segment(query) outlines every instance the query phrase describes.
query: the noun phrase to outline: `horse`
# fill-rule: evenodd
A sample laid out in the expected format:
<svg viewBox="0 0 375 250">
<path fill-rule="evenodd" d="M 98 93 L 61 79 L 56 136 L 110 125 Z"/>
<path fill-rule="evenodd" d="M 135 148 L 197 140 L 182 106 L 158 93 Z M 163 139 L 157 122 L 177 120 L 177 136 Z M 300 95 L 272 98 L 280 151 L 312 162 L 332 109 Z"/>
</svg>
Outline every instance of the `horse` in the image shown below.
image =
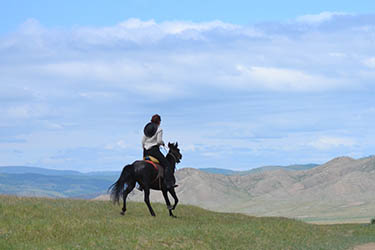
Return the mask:
<svg viewBox="0 0 375 250">
<path fill-rule="evenodd" d="M 118 205 L 121 195 L 123 199 L 123 206 L 121 215 L 125 215 L 126 209 L 126 200 L 128 195 L 134 188 L 137 181 L 144 192 L 144 200 L 150 212 L 151 216 L 155 216 L 155 213 L 151 206 L 149 198 L 150 194 L 150 189 L 162 191 L 169 213 L 170 217 L 176 217 L 172 211 L 177 207 L 178 200 L 174 186 L 168 189 L 163 180 L 163 177 L 158 174 L 158 170 L 149 162 L 142 160 L 138 160 L 124 167 L 118 180 L 108 188 L 112 202 Z M 173 169 L 173 173 L 175 172 L 176 164 L 180 162 L 182 156 L 178 147 L 178 143 L 168 143 L 169 150 L 165 160 L 168 160 Z M 168 197 L 168 191 L 174 199 L 174 204 L 172 207 Z"/>
</svg>

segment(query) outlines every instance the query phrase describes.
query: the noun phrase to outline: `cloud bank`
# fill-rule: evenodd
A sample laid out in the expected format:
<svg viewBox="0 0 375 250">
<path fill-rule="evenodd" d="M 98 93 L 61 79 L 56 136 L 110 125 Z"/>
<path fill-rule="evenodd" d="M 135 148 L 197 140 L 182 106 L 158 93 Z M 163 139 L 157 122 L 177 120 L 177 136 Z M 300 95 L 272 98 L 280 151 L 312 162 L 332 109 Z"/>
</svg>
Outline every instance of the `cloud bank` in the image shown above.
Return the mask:
<svg viewBox="0 0 375 250">
<path fill-rule="evenodd" d="M 140 155 L 139 143 L 142 127 L 152 113 L 161 113 L 164 118 L 168 139 L 180 141 L 189 156 L 186 165 L 203 164 L 196 167 L 205 167 L 214 160 L 220 159 L 221 167 L 244 168 L 267 164 L 307 161 L 323 161 L 336 154 L 367 155 L 375 148 L 368 138 L 375 138 L 369 127 L 374 118 L 361 115 L 375 107 L 370 94 L 374 92 L 374 60 L 375 16 L 349 14 L 337 12 L 324 12 L 317 15 L 305 15 L 284 23 L 266 23 L 244 26 L 217 21 L 197 23 L 184 21 L 156 22 L 152 20 L 129 19 L 111 27 L 73 27 L 69 29 L 47 28 L 34 19 L 28 20 L 15 31 L 0 38 L 0 74 L 1 130 L 0 153 L 5 160 L 0 164 L 39 164 L 58 168 L 71 167 L 83 169 L 100 169 L 113 168 Z M 251 161 L 240 160 L 237 166 L 228 165 L 239 158 L 251 158 Z M 289 152 L 284 160 L 279 158 Z M 363 135 L 367 131 L 367 139 Z"/>
</svg>

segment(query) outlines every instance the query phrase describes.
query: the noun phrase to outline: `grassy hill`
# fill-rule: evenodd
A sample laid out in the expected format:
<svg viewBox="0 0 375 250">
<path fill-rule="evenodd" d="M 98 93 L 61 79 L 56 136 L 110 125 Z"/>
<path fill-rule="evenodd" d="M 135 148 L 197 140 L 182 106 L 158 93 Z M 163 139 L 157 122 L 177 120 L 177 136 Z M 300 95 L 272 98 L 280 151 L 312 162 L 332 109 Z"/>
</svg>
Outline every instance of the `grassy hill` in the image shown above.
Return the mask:
<svg viewBox="0 0 375 250">
<path fill-rule="evenodd" d="M 375 226 L 367 224 L 314 225 L 295 220 L 278 217 L 274 218 L 266 217 L 252 217 L 239 214 L 211 212 L 197 207 L 182 205 L 177 207 L 176 211 L 177 219 L 170 218 L 164 205 L 160 204 L 153 204 L 157 216 L 153 218 L 149 214 L 144 203 L 129 203 L 127 216 L 119 216 L 120 208 L 108 202 L 81 200 L 28 198 L 21 198 L 13 196 L 0 196 L 0 249 L 167 249 L 171 248 L 178 249 L 300 249 L 348 249 L 355 245 L 371 242 L 375 242 Z"/>
</svg>

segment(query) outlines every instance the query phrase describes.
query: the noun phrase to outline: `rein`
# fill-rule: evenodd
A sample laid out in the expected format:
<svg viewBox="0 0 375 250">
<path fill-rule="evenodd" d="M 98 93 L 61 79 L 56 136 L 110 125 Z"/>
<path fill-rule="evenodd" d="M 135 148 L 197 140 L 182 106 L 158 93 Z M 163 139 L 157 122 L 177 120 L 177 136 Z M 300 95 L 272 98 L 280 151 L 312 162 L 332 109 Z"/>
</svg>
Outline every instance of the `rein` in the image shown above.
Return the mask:
<svg viewBox="0 0 375 250">
<path fill-rule="evenodd" d="M 167 155 L 167 156 L 170 155 L 174 158 L 175 163 L 177 163 L 177 158 L 174 156 L 175 155 L 169 152 Z"/>
<path fill-rule="evenodd" d="M 177 165 L 177 159 L 175 155 L 173 153 L 169 152 L 168 151 L 166 147 L 165 146 L 161 147 L 166 151 L 164 152 L 168 152 L 166 156 L 171 155 L 174 159 L 174 160 Z"/>
</svg>

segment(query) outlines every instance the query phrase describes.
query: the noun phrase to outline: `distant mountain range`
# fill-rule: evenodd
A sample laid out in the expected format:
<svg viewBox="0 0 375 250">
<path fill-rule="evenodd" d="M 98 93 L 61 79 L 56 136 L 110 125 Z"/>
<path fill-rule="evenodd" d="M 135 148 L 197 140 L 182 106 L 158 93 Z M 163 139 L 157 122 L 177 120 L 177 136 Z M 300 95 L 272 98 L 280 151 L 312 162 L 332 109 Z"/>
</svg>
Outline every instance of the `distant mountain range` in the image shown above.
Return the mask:
<svg viewBox="0 0 375 250">
<path fill-rule="evenodd" d="M 24 166 L 5 166 L 0 168 L 0 193 L 5 194 L 12 194 L 26 196 L 44 196 L 51 197 L 74 198 L 93 198 L 105 193 L 107 189 L 112 183 L 116 181 L 120 174 L 121 170 L 117 171 L 104 171 L 84 173 L 72 170 L 59 170 L 36 167 Z M 264 167 L 247 171 L 234 171 L 226 169 L 201 169 L 201 171 L 209 173 L 219 173 L 227 175 L 244 175 L 253 172 L 258 172 L 273 169 L 280 169 L 303 168 L 315 166 L 313 163 L 308 165 L 296 165 L 283 167 L 279 166 L 268 167 Z"/>
<path fill-rule="evenodd" d="M 285 170 L 305 170 L 313 168 L 319 166 L 318 164 L 294 164 L 296 165 L 280 166 L 265 166 L 244 171 L 235 171 L 227 169 L 213 168 L 199 168 L 199 170 L 209 173 L 217 174 L 230 175 L 245 175 L 253 173 L 266 171 L 282 169 Z"/>
<path fill-rule="evenodd" d="M 232 175 L 214 174 L 195 169 L 182 169 L 176 172 L 178 184 L 177 193 L 182 203 L 195 205 L 216 211 L 229 212 L 236 212 L 262 216 L 282 216 L 298 218 L 306 221 L 325 222 L 349 222 L 367 221 L 375 215 L 375 157 L 368 157 L 356 160 L 348 157 L 338 157 L 320 166 L 308 167 L 304 170 L 296 170 L 281 168 L 270 169 L 266 168 L 256 170 L 244 175 L 230 173 Z M 143 193 L 136 190 L 131 193 L 129 200 L 143 201 Z M 151 193 L 151 200 L 155 201 L 164 202 L 161 193 L 156 191 Z M 108 199 L 107 195 L 96 198 L 99 199 Z"/>
<path fill-rule="evenodd" d="M 84 173 L 78 171 L 70 170 L 59 170 L 42 168 L 38 167 L 24 166 L 4 166 L 0 168 L 0 173 L 7 174 L 29 174 L 27 173 L 36 174 L 46 175 L 63 176 L 71 176 L 75 175 L 84 176 L 116 176 L 120 174 L 121 170 L 117 171 L 96 171 Z M 304 170 L 313 168 L 319 165 L 317 164 L 302 164 L 298 165 L 278 166 L 265 166 L 249 170 L 241 171 L 236 171 L 228 169 L 214 168 L 198 168 L 198 170 L 208 173 L 228 175 L 245 175 L 258 172 L 273 170 L 281 169 L 288 170 Z"/>
<path fill-rule="evenodd" d="M 341 221 L 367 219 L 375 215 L 375 157 L 368 157 L 355 160 L 348 157 L 338 157 L 322 165 L 311 164 L 284 166 L 269 166 L 247 171 L 235 171 L 224 169 L 196 169 L 188 168 L 177 170 L 176 175 L 178 184 L 177 193 L 182 203 L 196 205 L 216 211 L 245 213 L 254 215 L 271 216 L 283 216 L 299 218 L 308 221 Z M 0 167 L 0 193 L 33 196 L 63 197 L 107 199 L 106 190 L 119 176 L 120 172 L 102 172 L 82 173 L 75 171 L 65 171 L 26 167 Z M 129 196 L 129 200 L 143 201 L 143 194 L 135 189 Z M 165 202 L 160 191 L 151 193 L 151 201 Z"/>
<path fill-rule="evenodd" d="M 110 176 L 117 175 L 122 171 L 99 171 L 84 173 L 78 171 L 70 170 L 59 170 L 42 168 L 38 167 L 22 166 L 2 166 L 4 167 L 0 167 L 0 173 L 7 174 L 26 174 L 30 173 L 35 174 L 49 175 L 62 176 L 70 176 L 74 175 L 87 176 Z"/>
<path fill-rule="evenodd" d="M 16 166 L 10 166 L 6 167 L 0 167 L 0 193 L 5 194 L 11 194 L 25 196 L 40 196 L 49 197 L 72 198 L 92 198 L 97 196 L 106 192 L 107 188 L 118 178 L 120 172 L 111 171 L 83 173 L 77 171 L 67 170 L 55 170 L 36 167 Z"/>
</svg>

